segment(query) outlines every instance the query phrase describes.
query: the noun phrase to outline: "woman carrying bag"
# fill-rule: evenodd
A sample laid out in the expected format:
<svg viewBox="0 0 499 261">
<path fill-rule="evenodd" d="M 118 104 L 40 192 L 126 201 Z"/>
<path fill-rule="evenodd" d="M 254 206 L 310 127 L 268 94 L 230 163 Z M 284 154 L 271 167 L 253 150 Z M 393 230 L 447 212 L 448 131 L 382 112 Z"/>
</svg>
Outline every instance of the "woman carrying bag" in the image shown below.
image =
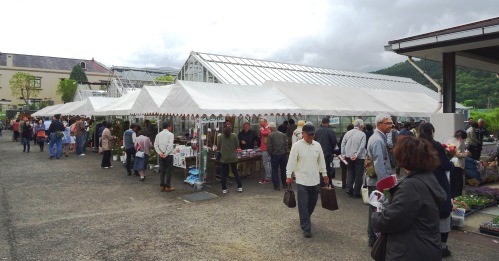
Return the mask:
<svg viewBox="0 0 499 261">
<path fill-rule="evenodd" d="M 145 171 L 147 168 L 150 153 L 150 149 L 153 145 L 149 137 L 145 136 L 145 130 L 140 130 L 139 135 L 136 139 L 136 143 L 135 147 L 136 153 L 134 159 L 134 171 L 138 172 L 140 176 L 140 180 L 143 181 L 145 180 Z"/>
</svg>

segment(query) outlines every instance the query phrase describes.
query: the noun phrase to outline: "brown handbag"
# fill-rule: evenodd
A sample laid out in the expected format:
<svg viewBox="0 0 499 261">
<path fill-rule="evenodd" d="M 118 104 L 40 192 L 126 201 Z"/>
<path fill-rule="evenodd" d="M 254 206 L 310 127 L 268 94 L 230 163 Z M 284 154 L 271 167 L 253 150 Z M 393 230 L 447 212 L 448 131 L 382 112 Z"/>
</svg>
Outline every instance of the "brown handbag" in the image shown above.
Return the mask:
<svg viewBox="0 0 499 261">
<path fill-rule="evenodd" d="M 321 198 L 322 206 L 325 209 L 332 210 L 330 211 L 338 210 L 338 205 L 336 195 L 334 188 L 335 187 L 326 186 L 328 187 L 322 187 L 320 190 L 320 194 Z"/>
<path fill-rule="evenodd" d="M 294 192 L 292 189 L 292 188 L 291 184 L 289 184 L 285 192 L 283 200 L 283 203 L 290 208 L 295 208 L 296 206 L 296 201 Z"/>
</svg>

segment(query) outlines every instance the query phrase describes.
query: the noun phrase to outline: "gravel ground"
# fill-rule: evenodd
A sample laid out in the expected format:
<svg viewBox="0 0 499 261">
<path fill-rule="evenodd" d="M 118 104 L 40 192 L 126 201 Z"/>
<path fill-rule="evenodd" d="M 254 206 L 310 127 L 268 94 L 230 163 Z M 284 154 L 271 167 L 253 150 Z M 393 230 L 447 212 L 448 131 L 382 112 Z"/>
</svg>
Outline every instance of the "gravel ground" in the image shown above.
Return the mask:
<svg viewBox="0 0 499 261">
<path fill-rule="evenodd" d="M 159 176 L 148 170 L 146 182 L 140 182 L 136 176 L 127 176 L 121 162 L 113 162 L 116 168 L 105 170 L 100 168 L 100 155 L 92 152 L 80 158 L 74 155 L 58 160 L 48 160 L 48 152 L 41 152 L 33 145 L 30 153 L 23 153 L 21 145 L 10 141 L 10 131 L 4 131 L 4 136 L 0 138 L 0 259 L 5 260 L 370 260 L 370 249 L 367 245 L 366 231 L 367 207 L 358 199 L 347 198 L 341 189 L 337 190 L 340 210 L 332 212 L 317 207 L 312 217 L 313 237 L 309 239 L 303 238 L 300 231 L 297 210 L 285 207 L 282 202 L 283 191 L 274 191 L 271 185 L 259 185 L 257 177 L 250 177 L 243 180 L 244 193 L 236 193 L 236 185 L 229 187 L 229 193 L 223 196 L 219 183 L 205 189 L 217 195 L 215 199 L 193 203 L 184 201 L 181 197 L 196 192 L 192 187 L 183 184 L 183 172 L 177 168 L 174 175 L 173 184 L 178 190 L 170 193 L 159 191 Z M 464 237 L 456 240 L 451 234 L 449 245 L 454 255 L 447 260 L 499 260 L 498 245 L 471 242 Z"/>
</svg>

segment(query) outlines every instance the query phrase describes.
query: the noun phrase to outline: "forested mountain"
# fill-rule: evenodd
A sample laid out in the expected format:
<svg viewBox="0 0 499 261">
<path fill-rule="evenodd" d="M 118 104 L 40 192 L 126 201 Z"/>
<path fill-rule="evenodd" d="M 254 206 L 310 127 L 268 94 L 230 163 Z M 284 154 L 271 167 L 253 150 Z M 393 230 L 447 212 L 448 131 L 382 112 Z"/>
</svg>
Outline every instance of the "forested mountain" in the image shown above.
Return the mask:
<svg viewBox="0 0 499 261">
<path fill-rule="evenodd" d="M 456 101 L 466 106 L 471 106 L 479 109 L 483 109 L 499 107 L 499 79 L 497 74 L 458 66 L 456 74 Z M 405 61 L 384 69 L 373 72 L 379 74 L 404 77 L 407 77 L 436 91 L 436 89 L 423 75 L 412 66 L 409 62 Z M 442 63 L 426 60 L 420 60 L 415 62 L 434 79 L 442 85 Z"/>
</svg>

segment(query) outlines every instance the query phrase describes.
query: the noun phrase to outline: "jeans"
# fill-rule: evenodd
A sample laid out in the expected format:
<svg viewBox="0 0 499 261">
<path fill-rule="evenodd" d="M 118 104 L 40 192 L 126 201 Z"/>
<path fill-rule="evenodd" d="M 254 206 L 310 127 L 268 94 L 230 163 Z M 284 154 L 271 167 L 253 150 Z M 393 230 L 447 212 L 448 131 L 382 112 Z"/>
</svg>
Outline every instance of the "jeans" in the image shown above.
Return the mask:
<svg viewBox="0 0 499 261">
<path fill-rule="evenodd" d="M 222 171 L 222 175 L 221 180 L 222 190 L 226 190 L 227 188 L 227 181 L 226 181 L 229 174 L 229 165 L 231 168 L 233 173 L 236 180 L 236 182 L 238 186 L 238 188 L 242 188 L 242 184 L 237 168 L 237 162 L 235 163 L 221 163 Z"/>
<path fill-rule="evenodd" d="M 23 152 L 27 151 L 26 150 L 26 147 L 28 152 L 30 151 L 30 142 L 29 138 L 24 138 L 23 136 L 22 140 L 23 146 Z"/>
<path fill-rule="evenodd" d="M 348 167 L 347 193 L 353 194 L 351 195 L 356 196 L 361 196 L 362 179 L 364 172 L 364 159 L 357 159 L 354 161 L 347 157 Z"/>
<path fill-rule="evenodd" d="M 101 167 L 110 167 L 111 165 L 111 150 L 105 150 L 103 153 L 103 159 L 102 157 Z"/>
<path fill-rule="evenodd" d="M 55 133 L 56 132 L 52 132 L 50 135 L 49 148 L 49 154 L 52 159 L 54 157 L 58 159 L 61 157 L 62 151 L 62 138 L 58 138 Z M 54 153 L 54 143 L 56 147 L 56 151 Z"/>
<path fill-rule="evenodd" d="M 167 157 L 163 158 L 159 157 L 160 173 L 160 186 L 162 187 L 171 188 L 171 179 L 173 172 L 173 155 L 168 155 Z M 165 175 L 166 177 L 166 183 L 165 180 Z"/>
<path fill-rule="evenodd" d="M 83 134 L 80 136 L 76 136 L 76 155 L 81 155 L 83 152 L 83 148 L 85 144 L 84 141 L 84 136 Z"/>
<path fill-rule="evenodd" d="M 313 186 L 305 186 L 297 183 L 297 201 L 299 213 L 301 229 L 305 232 L 311 232 L 311 216 L 314 210 L 317 203 L 319 192 L 319 185 Z"/>
<path fill-rule="evenodd" d="M 286 174 L 287 156 L 286 154 L 282 154 L 280 155 L 272 155 L 271 157 L 272 177 L 272 181 L 275 188 L 279 188 L 282 183 L 282 187 L 286 185 Z M 280 179 L 281 183 L 279 181 L 279 174 L 278 170 L 280 167 Z"/>
<path fill-rule="evenodd" d="M 83 135 L 82 151 L 82 152 L 86 152 L 87 145 L 89 134 L 88 130 L 87 132 L 86 130 Z"/>
<path fill-rule="evenodd" d="M 272 170 L 270 162 L 270 156 L 268 152 L 267 151 L 263 151 L 262 154 L 262 159 L 265 172 L 264 180 L 271 180 Z"/>
<path fill-rule="evenodd" d="M 369 204 L 368 209 L 369 207 L 368 214 L 368 221 L 367 232 L 370 244 L 372 242 L 373 244 L 376 239 L 377 238 L 371 225 L 371 218 L 373 211 L 374 213 L 374 208 L 373 206 Z M 368 195 L 371 195 L 372 191 L 376 190 L 376 186 L 368 186 Z"/>
<path fill-rule="evenodd" d="M 135 157 L 135 148 L 129 148 L 131 149 L 126 149 L 126 161 L 125 163 L 127 172 L 130 176 L 131 172 L 131 167 L 133 167 L 131 163 L 132 156 L 134 159 Z M 135 171 L 134 170 L 135 174 L 139 174 L 137 173 L 139 172 Z"/>
<path fill-rule="evenodd" d="M 331 164 L 333 160 L 333 155 L 331 154 L 325 154 L 325 159 L 326 169 L 327 175 L 329 179 L 329 184 L 327 185 L 333 186 L 332 179 L 335 178 L 335 170 L 332 166 L 331 168 Z M 320 174 L 319 172 L 320 178 L 320 185 L 321 187 L 325 186 L 324 180 Z"/>
</svg>

